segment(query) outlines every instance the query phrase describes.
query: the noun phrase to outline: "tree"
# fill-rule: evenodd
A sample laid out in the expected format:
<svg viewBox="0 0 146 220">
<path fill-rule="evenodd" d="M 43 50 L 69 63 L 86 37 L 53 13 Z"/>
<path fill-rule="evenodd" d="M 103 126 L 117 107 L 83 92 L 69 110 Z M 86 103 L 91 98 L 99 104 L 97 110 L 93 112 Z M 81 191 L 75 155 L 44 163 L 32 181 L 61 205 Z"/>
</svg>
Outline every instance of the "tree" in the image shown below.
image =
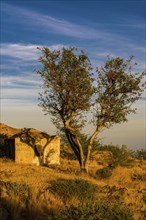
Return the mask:
<svg viewBox="0 0 146 220">
<path fill-rule="evenodd" d="M 98 134 L 105 128 L 108 128 L 115 124 L 127 121 L 127 116 L 131 113 L 135 113 L 136 109 L 132 109 L 131 105 L 140 98 L 144 89 L 144 84 L 142 84 L 142 80 L 145 73 L 133 73 L 132 71 L 135 65 L 132 65 L 133 56 L 126 60 L 119 57 L 115 58 L 108 58 L 103 67 L 97 69 L 93 75 L 90 61 L 87 55 L 82 51 L 78 52 L 77 48 L 64 48 L 59 51 L 52 51 L 48 48 L 44 47 L 38 49 L 42 51 L 42 55 L 39 59 L 43 66 L 43 68 L 36 71 L 43 78 L 43 86 L 44 92 L 40 94 L 39 98 L 40 102 L 39 105 L 42 107 L 46 114 L 51 114 L 53 123 L 60 129 L 65 132 L 67 138 L 79 162 L 81 171 L 88 172 L 88 164 L 93 143 Z M 84 151 L 80 139 L 82 128 L 86 125 L 87 117 L 85 117 L 89 111 L 93 113 L 93 120 L 90 122 L 94 124 L 95 129 L 92 135 L 89 137 L 86 151 Z"/>
</svg>

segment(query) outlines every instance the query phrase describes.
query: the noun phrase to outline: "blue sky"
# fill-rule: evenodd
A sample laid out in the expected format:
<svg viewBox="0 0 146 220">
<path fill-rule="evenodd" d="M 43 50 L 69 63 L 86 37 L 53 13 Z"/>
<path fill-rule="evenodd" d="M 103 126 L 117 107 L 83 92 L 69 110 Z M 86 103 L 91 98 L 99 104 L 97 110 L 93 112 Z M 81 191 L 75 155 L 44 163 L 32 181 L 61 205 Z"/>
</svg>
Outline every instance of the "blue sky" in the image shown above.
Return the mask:
<svg viewBox="0 0 146 220">
<path fill-rule="evenodd" d="M 65 1 L 61 0 L 56 1 L 38 0 L 33 1 L 29 0 L 6 0 L 1 2 L 1 59 L 1 117 L 0 121 L 15 127 L 34 127 L 38 129 L 46 131 L 52 134 L 56 132 L 55 128 L 52 124 L 49 116 L 44 116 L 41 108 L 38 107 L 38 94 L 41 90 L 41 79 L 35 74 L 34 69 L 38 68 L 39 64 L 37 60 L 40 54 L 36 46 L 46 46 L 52 49 L 60 49 L 64 46 L 74 46 L 84 50 L 90 57 L 93 67 L 102 65 L 106 59 L 108 54 L 114 57 L 119 56 L 125 58 L 134 55 L 138 65 L 137 70 L 142 71 L 146 68 L 145 59 L 145 48 L 146 44 L 145 39 L 146 18 L 145 1 L 141 0 L 99 0 L 93 1 L 85 0 L 79 1 L 75 0 Z M 103 132 L 100 137 L 104 143 L 125 144 L 132 148 L 145 147 L 145 125 L 144 121 L 145 113 L 145 94 L 142 99 L 135 105 L 138 109 L 137 114 L 129 116 L 129 122 L 125 124 L 117 125 L 111 129 Z"/>
</svg>

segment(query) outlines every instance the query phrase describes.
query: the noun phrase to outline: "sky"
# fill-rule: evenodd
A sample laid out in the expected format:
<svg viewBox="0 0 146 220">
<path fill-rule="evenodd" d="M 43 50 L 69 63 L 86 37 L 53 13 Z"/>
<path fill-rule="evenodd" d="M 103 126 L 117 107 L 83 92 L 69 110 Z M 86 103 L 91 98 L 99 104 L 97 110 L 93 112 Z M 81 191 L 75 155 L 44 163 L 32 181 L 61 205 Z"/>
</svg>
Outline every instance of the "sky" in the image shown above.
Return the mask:
<svg viewBox="0 0 146 220">
<path fill-rule="evenodd" d="M 57 131 L 55 127 L 52 123 L 50 115 L 44 116 L 42 109 L 38 105 L 38 93 L 42 91 L 41 87 L 42 81 L 34 70 L 40 68 L 38 59 L 41 54 L 37 47 L 48 47 L 52 50 L 59 50 L 63 47 L 76 47 L 85 51 L 88 55 L 94 68 L 103 65 L 106 60 L 108 55 L 115 57 L 119 56 L 126 59 L 133 54 L 138 65 L 136 71 L 142 72 L 146 67 L 146 33 L 146 9 L 144 0 L 66 0 L 51 1 L 49 0 L 6 0 L 0 2 L 1 24 L 0 46 L 1 60 L 1 78 L 0 80 L 1 88 L 0 92 L 1 96 L 0 121 L 10 126 L 18 128 L 31 127 L 53 134 Z M 99 137 L 104 144 L 113 144 L 121 146 L 123 144 L 132 149 L 146 148 L 145 134 L 146 130 L 145 119 L 145 106 L 146 94 L 143 94 L 143 98 L 133 105 L 137 108 L 137 114 L 129 115 L 127 123 L 116 125 L 109 129 L 102 132 Z M 88 125 L 86 129 L 88 134 L 93 128 Z"/>
</svg>

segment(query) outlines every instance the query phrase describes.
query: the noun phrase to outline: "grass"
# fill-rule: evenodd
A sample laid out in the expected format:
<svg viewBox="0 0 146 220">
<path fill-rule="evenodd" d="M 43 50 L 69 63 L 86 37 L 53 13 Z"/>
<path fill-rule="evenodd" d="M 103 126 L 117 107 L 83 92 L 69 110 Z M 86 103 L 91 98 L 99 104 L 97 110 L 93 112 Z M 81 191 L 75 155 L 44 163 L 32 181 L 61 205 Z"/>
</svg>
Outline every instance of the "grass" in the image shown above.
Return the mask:
<svg viewBox="0 0 146 220">
<path fill-rule="evenodd" d="M 106 202 L 101 200 L 97 200 L 95 201 L 94 201 L 86 203 L 85 202 L 79 203 L 79 205 L 78 206 L 72 205 L 66 210 L 62 210 L 56 218 L 56 220 L 66 220 L 70 219 L 79 220 L 85 220 L 83 219 L 93 220 L 133 220 L 133 215 L 132 211 L 131 211 L 125 207 L 120 206 L 122 205 L 117 205 L 113 206 Z"/>
<path fill-rule="evenodd" d="M 112 169 L 109 167 L 105 167 L 96 171 L 96 177 L 102 179 L 108 178 L 112 176 Z"/>
<path fill-rule="evenodd" d="M 57 195 L 66 203 L 66 201 L 70 200 L 75 197 L 76 198 L 80 201 L 83 199 L 88 201 L 94 198 L 96 191 L 96 186 L 90 183 L 86 180 L 82 179 L 74 179 L 70 180 L 70 179 L 65 180 L 63 179 L 59 179 L 59 180 L 51 182 L 51 186 L 50 189 L 52 192 L 53 193 Z"/>
<path fill-rule="evenodd" d="M 29 220 L 33 219 L 40 220 L 47 220 L 55 218 L 58 214 L 58 210 L 70 210 L 70 214 L 74 210 L 80 212 L 85 207 L 81 207 L 84 200 L 89 201 L 88 194 L 93 195 L 94 202 L 97 199 L 104 201 L 104 205 L 110 203 L 117 207 L 117 210 L 123 210 L 121 205 L 125 204 L 123 212 L 126 212 L 127 208 L 134 212 L 134 220 L 144 219 L 146 206 L 145 199 L 145 178 L 146 162 L 137 160 L 136 159 L 133 167 L 117 167 L 112 170 L 112 176 L 105 179 L 97 179 L 95 174 L 97 170 L 104 168 L 103 166 L 99 165 L 93 160 L 89 167 L 90 175 L 80 175 L 77 161 L 73 160 L 61 159 L 61 164 L 59 168 L 37 167 L 37 166 L 17 164 L 11 161 L 7 161 L 0 159 L 0 180 L 2 183 L 0 187 L 1 205 L 3 209 L 3 213 L 5 212 L 9 217 L 8 219 L 17 220 L 21 217 Z M 28 195 L 29 201 L 24 202 Z M 111 205 L 108 210 L 113 210 Z M 133 180 L 133 176 L 137 176 Z"/>
</svg>

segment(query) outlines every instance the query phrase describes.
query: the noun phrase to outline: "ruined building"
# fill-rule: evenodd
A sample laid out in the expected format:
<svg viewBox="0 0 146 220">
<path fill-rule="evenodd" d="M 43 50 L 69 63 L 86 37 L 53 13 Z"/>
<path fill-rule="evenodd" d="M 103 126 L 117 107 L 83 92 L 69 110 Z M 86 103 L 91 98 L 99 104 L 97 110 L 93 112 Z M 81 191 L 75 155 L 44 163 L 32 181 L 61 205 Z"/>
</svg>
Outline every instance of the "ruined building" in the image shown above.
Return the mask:
<svg viewBox="0 0 146 220">
<path fill-rule="evenodd" d="M 60 136 L 58 135 L 54 136 L 50 136 L 47 134 L 43 132 L 38 132 L 37 130 L 33 129 L 24 129 L 19 132 L 20 133 L 14 135 L 9 138 L 6 138 L 4 144 L 0 145 L 1 151 L 3 155 L 2 155 L 15 161 L 15 162 L 27 164 L 44 165 L 59 165 L 60 163 Z"/>
</svg>

